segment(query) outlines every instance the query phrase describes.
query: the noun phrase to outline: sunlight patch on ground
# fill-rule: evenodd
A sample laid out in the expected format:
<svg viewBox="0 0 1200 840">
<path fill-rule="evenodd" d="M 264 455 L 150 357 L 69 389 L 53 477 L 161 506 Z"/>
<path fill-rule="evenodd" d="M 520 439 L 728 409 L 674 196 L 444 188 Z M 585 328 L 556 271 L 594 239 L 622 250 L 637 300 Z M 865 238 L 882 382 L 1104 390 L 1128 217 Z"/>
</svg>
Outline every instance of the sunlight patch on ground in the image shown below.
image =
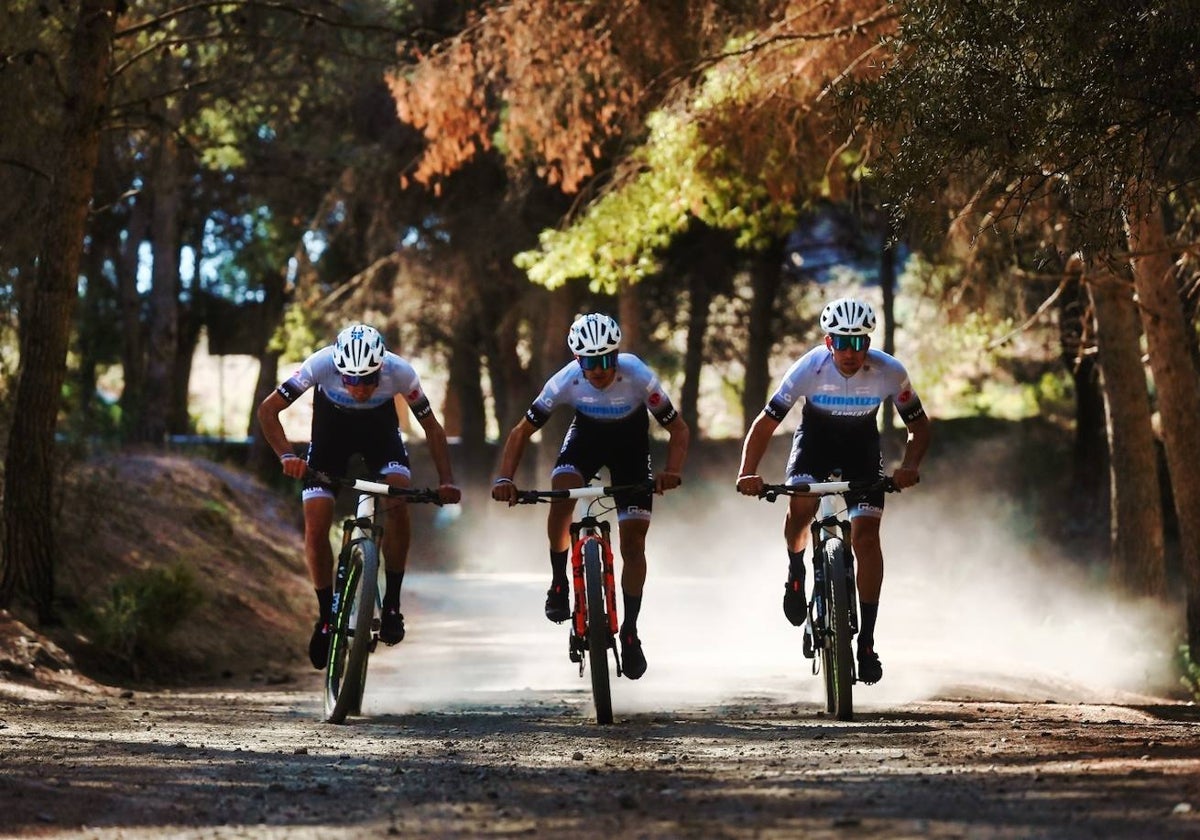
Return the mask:
<svg viewBox="0 0 1200 840">
<path fill-rule="evenodd" d="M 1172 617 L 1161 608 L 1125 602 L 1090 583 L 1079 571 L 1064 567 L 1041 568 L 1017 538 L 987 524 L 993 520 L 974 503 L 970 519 L 916 494 L 890 504 L 883 531 L 887 571 L 876 643 L 886 670 L 881 684 L 855 687 L 855 708 L 866 711 L 940 697 L 1017 700 L 1118 701 L 1131 695 L 1159 695 L 1173 688 L 1169 657 Z M 706 505 L 702 522 L 665 505 L 649 535 L 650 568 L 640 628 L 650 669 L 640 681 L 612 680 L 613 704 L 617 713 L 705 708 L 748 696 L 819 709 L 823 704 L 821 681 L 800 653 L 800 632 L 783 619 L 780 604 L 786 567 L 780 534 L 784 507 L 735 497 Z M 522 511 L 521 527 L 467 564 L 486 570 L 408 575 L 403 606 L 410 629 L 405 643 L 373 657 L 365 712 L 389 713 L 475 704 L 502 705 L 519 700 L 588 708 L 591 684 L 567 658 L 567 626 L 547 623 L 541 610 L 548 579 L 541 511 Z M 931 522 L 951 523 L 935 536 Z"/>
</svg>

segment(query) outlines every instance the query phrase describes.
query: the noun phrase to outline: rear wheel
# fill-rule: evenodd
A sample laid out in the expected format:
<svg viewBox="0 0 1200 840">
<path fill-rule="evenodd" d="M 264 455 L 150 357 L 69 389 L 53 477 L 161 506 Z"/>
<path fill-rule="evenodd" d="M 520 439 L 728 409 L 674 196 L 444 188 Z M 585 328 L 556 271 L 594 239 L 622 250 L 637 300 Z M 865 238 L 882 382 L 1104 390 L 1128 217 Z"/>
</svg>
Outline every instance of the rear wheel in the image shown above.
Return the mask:
<svg viewBox="0 0 1200 840">
<path fill-rule="evenodd" d="M 826 667 L 827 711 L 834 713 L 839 720 L 851 720 L 853 716 L 853 704 L 852 697 L 853 669 L 850 615 L 851 611 L 846 575 L 848 549 L 841 538 L 831 538 L 824 544 L 824 559 L 829 592 L 829 601 L 827 610 Z"/>
<path fill-rule="evenodd" d="M 357 714 L 361 709 L 378 594 L 379 558 L 377 545 L 372 540 L 361 540 L 351 546 L 348 560 L 349 566 L 338 604 L 325 683 L 325 709 L 327 722 L 342 723 L 348 714 Z"/>
<path fill-rule="evenodd" d="M 592 539 L 585 542 L 583 549 L 583 561 L 587 604 L 588 632 L 587 636 L 589 665 L 597 723 L 604 725 L 611 724 L 613 720 L 607 652 L 611 643 L 611 635 L 606 611 L 603 584 L 603 554 L 602 545 L 598 540 Z"/>
</svg>

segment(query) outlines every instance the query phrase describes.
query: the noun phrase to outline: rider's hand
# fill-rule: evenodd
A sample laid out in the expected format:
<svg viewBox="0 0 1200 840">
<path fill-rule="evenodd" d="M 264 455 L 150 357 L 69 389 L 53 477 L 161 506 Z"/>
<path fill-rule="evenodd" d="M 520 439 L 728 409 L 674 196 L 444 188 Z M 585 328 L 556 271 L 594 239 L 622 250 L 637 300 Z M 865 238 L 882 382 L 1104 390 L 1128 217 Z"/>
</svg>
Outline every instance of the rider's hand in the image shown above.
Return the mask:
<svg viewBox="0 0 1200 840">
<path fill-rule="evenodd" d="M 898 489 L 904 489 L 913 486 L 920 481 L 919 469 L 900 467 L 895 470 L 892 477 L 894 483 Z"/>
<path fill-rule="evenodd" d="M 746 474 L 738 477 L 736 488 L 740 494 L 751 496 L 757 496 L 761 491 L 764 484 L 762 477 L 756 474 Z"/>
<path fill-rule="evenodd" d="M 654 493 L 661 495 L 666 491 L 678 488 L 682 483 L 682 478 L 679 473 L 671 472 L 662 472 L 656 476 L 654 481 L 655 487 Z"/>
<path fill-rule="evenodd" d="M 281 465 L 283 474 L 291 478 L 296 479 L 303 478 L 307 471 L 307 464 L 305 460 L 296 455 L 291 453 L 287 453 L 280 458 Z"/>
<path fill-rule="evenodd" d="M 457 485 L 450 483 L 444 483 L 439 485 L 437 492 L 440 503 L 445 504 L 458 504 L 461 500 L 461 490 Z"/>
<path fill-rule="evenodd" d="M 517 486 L 509 479 L 497 479 L 493 484 L 491 496 L 495 501 L 506 502 L 511 506 L 516 504 L 517 498 Z"/>
</svg>

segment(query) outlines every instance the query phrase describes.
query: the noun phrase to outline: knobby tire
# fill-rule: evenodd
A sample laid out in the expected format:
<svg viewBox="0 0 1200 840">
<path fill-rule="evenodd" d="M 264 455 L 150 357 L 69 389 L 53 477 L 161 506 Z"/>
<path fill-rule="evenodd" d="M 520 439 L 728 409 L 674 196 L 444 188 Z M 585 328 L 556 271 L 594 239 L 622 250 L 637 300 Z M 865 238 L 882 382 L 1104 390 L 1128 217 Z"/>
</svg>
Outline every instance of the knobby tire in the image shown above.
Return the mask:
<svg viewBox="0 0 1200 840">
<path fill-rule="evenodd" d="M 343 723 L 347 715 L 360 713 L 365 684 L 379 584 L 379 556 L 377 544 L 370 540 L 359 540 L 350 547 L 350 572 L 347 576 L 334 637 L 331 642 L 331 655 L 326 674 L 325 708 L 328 722 L 338 724 Z"/>
<path fill-rule="evenodd" d="M 829 594 L 827 609 L 827 635 L 824 648 L 829 654 L 823 663 L 826 667 L 827 711 L 832 712 L 838 720 L 848 721 L 853 719 L 852 685 L 854 680 L 850 618 L 851 610 L 847 580 L 847 547 L 841 538 L 830 538 L 824 544 L 826 578 Z"/>
<path fill-rule="evenodd" d="M 611 724 L 613 720 L 607 651 L 610 645 L 609 621 L 605 609 L 603 549 L 600 541 L 593 539 L 585 542 L 583 549 L 583 559 L 588 625 L 588 658 L 597 723 L 603 725 Z"/>
</svg>

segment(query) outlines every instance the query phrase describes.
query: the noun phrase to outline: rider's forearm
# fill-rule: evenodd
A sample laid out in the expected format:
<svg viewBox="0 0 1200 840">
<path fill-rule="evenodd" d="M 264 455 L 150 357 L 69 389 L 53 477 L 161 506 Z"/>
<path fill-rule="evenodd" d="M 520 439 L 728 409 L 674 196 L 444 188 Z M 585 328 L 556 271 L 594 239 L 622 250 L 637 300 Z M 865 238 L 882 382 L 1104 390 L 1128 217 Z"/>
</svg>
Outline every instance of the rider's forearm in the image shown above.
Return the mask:
<svg viewBox="0 0 1200 840">
<path fill-rule="evenodd" d="M 681 476 L 683 467 L 690 441 L 690 429 L 686 422 L 679 416 L 668 427 L 669 437 L 664 472 L 670 474 Z"/>
<path fill-rule="evenodd" d="M 760 463 L 777 423 L 764 415 L 760 414 L 753 423 L 744 443 L 741 462 L 739 468 L 739 475 L 749 475 L 756 474 Z"/>
<path fill-rule="evenodd" d="M 901 468 L 917 470 L 929 448 L 931 437 L 931 423 L 928 417 L 924 416 L 915 421 L 907 427 L 909 432 L 904 453 L 901 464 Z"/>
<path fill-rule="evenodd" d="M 277 410 L 267 404 L 270 398 L 260 405 L 257 414 L 260 428 L 264 439 L 279 458 L 294 454 L 292 445 L 288 439 L 279 419 Z"/>
<path fill-rule="evenodd" d="M 455 484 L 448 442 L 444 428 L 435 420 L 427 424 L 423 424 L 425 430 L 427 442 L 439 479 L 439 485 L 451 485 Z"/>
<path fill-rule="evenodd" d="M 522 458 L 525 447 L 530 435 L 526 434 L 521 425 L 528 421 L 522 420 L 510 433 L 506 441 L 497 475 L 498 479 L 512 480 Z"/>
</svg>

